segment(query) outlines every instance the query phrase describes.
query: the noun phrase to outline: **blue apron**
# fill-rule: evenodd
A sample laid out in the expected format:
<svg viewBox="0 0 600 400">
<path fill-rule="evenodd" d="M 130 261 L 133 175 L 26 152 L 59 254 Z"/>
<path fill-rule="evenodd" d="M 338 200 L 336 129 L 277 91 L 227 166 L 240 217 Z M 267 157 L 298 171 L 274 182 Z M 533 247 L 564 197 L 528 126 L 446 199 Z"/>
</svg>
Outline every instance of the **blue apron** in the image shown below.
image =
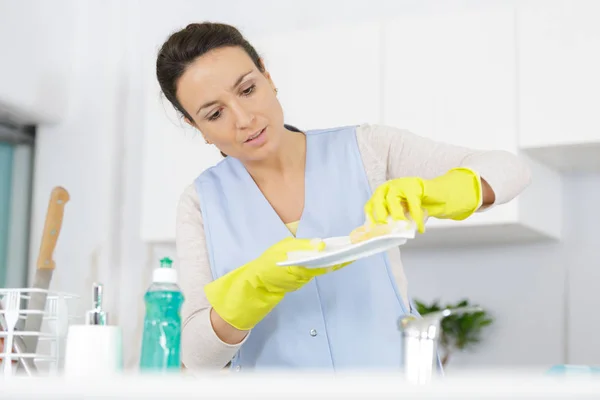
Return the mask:
<svg viewBox="0 0 600 400">
<path fill-rule="evenodd" d="M 317 277 L 299 290 L 288 294 L 251 332 L 232 362 L 232 367 L 255 369 L 312 368 L 328 370 L 353 369 L 401 369 L 401 335 L 398 328 L 398 319 L 408 313 L 397 288 L 386 252 L 357 261 L 338 271 Z M 212 273 L 215 279 L 258 257 L 270 246 L 292 234 L 273 209 L 239 160 L 229 157 L 205 171 L 196 179 L 195 184 L 199 197 Z M 355 126 L 306 132 L 307 148 L 305 172 L 305 205 L 296 233 L 298 238 L 322 238 L 348 235 L 351 230 L 364 223 L 363 205 L 372 195 L 357 143 Z"/>
</svg>

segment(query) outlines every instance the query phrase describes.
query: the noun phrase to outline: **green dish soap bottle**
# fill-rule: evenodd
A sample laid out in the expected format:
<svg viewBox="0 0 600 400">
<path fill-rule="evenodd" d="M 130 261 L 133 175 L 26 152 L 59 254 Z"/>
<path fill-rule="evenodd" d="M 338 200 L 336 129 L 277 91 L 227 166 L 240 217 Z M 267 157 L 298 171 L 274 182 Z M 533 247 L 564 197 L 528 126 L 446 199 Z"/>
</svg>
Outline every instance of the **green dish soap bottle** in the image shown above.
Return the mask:
<svg viewBox="0 0 600 400">
<path fill-rule="evenodd" d="M 181 307 L 184 301 L 184 297 L 177 283 L 177 271 L 172 268 L 172 259 L 164 258 L 160 260 L 160 267 L 153 271 L 153 281 L 144 297 L 146 310 L 144 325 L 140 363 L 140 370 L 148 372 L 172 372 L 181 369 L 180 347 L 181 343 Z"/>
</svg>

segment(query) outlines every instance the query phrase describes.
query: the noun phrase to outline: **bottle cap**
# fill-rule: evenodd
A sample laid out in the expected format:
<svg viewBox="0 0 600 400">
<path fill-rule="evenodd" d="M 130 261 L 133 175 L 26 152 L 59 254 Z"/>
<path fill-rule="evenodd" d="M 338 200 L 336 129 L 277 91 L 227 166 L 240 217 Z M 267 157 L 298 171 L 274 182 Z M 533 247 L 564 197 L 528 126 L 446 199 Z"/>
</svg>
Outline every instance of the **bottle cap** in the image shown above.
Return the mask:
<svg viewBox="0 0 600 400">
<path fill-rule="evenodd" d="M 102 308 L 103 294 L 103 285 L 99 283 L 93 283 L 93 308 L 86 312 L 86 321 L 85 321 L 87 325 L 107 325 L 108 316 L 106 312 L 104 312 Z"/>
<path fill-rule="evenodd" d="M 170 258 L 166 257 L 165 257 L 160 260 L 160 267 L 163 268 L 172 268 L 172 264 L 173 262 Z"/>
<path fill-rule="evenodd" d="M 166 283 L 170 283 L 177 284 L 177 271 L 171 267 L 173 263 L 171 259 L 167 257 L 160 260 L 160 268 L 155 269 L 153 272 L 153 282 Z"/>
</svg>

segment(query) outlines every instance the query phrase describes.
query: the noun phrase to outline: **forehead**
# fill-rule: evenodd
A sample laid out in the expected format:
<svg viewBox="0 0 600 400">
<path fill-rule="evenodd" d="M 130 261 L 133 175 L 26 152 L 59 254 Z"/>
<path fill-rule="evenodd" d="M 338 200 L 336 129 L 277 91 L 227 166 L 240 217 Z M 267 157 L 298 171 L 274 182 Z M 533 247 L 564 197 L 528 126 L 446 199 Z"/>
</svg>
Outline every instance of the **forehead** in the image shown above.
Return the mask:
<svg viewBox="0 0 600 400">
<path fill-rule="evenodd" d="M 248 72 L 253 69 L 256 70 L 254 63 L 244 50 L 239 47 L 225 47 L 212 50 L 194 60 L 188 67 L 179 80 L 177 90 L 182 102 L 192 94 L 197 98 L 200 97 L 206 99 L 206 95 L 215 90 L 230 89 L 234 82 L 243 74 Z"/>
</svg>

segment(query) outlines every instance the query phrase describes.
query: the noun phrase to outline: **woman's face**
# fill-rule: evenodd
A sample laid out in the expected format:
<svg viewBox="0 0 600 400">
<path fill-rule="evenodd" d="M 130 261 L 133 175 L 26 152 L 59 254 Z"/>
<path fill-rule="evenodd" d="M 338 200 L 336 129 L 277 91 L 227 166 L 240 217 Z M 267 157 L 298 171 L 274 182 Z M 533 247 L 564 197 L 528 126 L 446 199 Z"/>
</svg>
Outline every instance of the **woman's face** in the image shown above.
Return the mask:
<svg viewBox="0 0 600 400">
<path fill-rule="evenodd" d="M 193 120 L 188 122 L 195 126 L 203 135 L 207 142 L 213 144 L 224 153 L 244 161 L 257 161 L 265 158 L 277 150 L 284 129 L 283 112 L 275 92 L 275 88 L 267 72 L 261 73 L 244 50 L 239 47 L 225 47 L 210 51 L 193 62 L 178 81 L 177 96 L 180 103 Z"/>
</svg>

